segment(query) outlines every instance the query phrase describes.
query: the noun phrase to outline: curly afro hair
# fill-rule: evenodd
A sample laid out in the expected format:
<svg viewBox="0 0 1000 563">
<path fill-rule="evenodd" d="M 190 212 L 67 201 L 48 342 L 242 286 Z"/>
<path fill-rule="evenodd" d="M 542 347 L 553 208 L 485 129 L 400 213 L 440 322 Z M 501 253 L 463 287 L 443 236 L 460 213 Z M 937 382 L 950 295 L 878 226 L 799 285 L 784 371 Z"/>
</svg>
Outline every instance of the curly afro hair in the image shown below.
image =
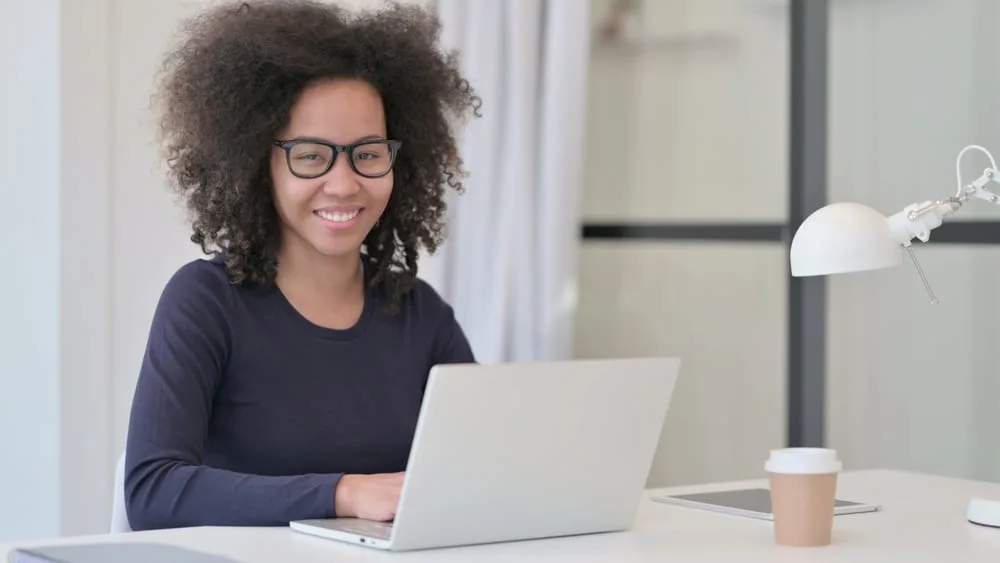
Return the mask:
<svg viewBox="0 0 1000 563">
<path fill-rule="evenodd" d="M 417 6 L 392 4 L 377 11 L 351 12 L 325 2 L 304 0 L 262 0 L 220 6 L 185 21 L 183 39 L 166 57 L 161 72 L 161 134 L 172 185 L 185 200 L 192 216 L 193 240 L 208 255 L 224 255 L 227 272 L 233 284 L 267 286 L 274 283 L 280 239 L 279 220 L 273 201 L 268 159 L 275 133 L 283 127 L 301 91 L 315 81 L 339 78 L 361 79 L 371 84 L 382 97 L 389 136 L 404 142 L 394 167 L 394 189 L 382 218 L 364 240 L 363 252 L 374 271 L 370 284 L 383 288 L 394 302 L 414 284 L 419 246 L 433 253 L 443 241 L 446 185 L 461 192 L 464 173 L 453 128 L 470 112 L 478 115 L 480 101 L 459 70 L 456 54 L 439 51 L 440 24 L 434 14 Z"/>
</svg>

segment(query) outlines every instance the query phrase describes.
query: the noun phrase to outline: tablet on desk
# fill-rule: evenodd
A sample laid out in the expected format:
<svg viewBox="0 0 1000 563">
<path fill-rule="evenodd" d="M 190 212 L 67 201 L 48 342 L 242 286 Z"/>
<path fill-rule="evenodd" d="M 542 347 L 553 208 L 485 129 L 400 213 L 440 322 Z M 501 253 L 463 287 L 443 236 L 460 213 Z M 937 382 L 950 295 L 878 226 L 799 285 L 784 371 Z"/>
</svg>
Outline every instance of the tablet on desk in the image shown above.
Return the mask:
<svg viewBox="0 0 1000 563">
<path fill-rule="evenodd" d="M 674 495 L 653 495 L 652 500 L 663 503 L 766 520 L 773 520 L 770 495 L 770 491 L 765 488 L 753 488 L 736 490 Z M 880 506 L 867 503 L 837 499 L 835 505 L 835 515 L 855 514 L 869 512 L 874 512 L 880 510 Z"/>
</svg>

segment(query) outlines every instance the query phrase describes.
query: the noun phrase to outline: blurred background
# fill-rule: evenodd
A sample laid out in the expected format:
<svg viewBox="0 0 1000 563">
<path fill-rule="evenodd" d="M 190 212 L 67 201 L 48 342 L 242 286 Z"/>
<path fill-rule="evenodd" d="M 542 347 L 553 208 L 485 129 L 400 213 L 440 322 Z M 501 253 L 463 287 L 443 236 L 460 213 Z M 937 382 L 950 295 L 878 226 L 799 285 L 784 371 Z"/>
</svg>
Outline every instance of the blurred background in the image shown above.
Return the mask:
<svg viewBox="0 0 1000 563">
<path fill-rule="evenodd" d="M 481 362 L 667 355 L 682 357 L 683 367 L 649 483 L 656 486 L 760 477 L 768 449 L 799 442 L 838 448 L 848 469 L 884 467 L 1000 481 L 1000 372 L 995 361 L 1000 310 L 991 297 L 1000 285 L 1000 209 L 972 203 L 915 252 L 941 304 L 932 306 L 912 264 L 891 270 L 811 281 L 788 278 L 789 235 L 806 214 L 826 202 L 857 200 L 890 215 L 913 202 L 952 195 L 957 152 L 970 143 L 1000 151 L 999 2 L 990 0 L 442 0 L 422 3 L 442 15 L 442 44 L 460 51 L 463 65 L 484 101 L 483 117 L 462 130 L 469 189 L 453 206 L 452 237 L 440 254 L 426 259 L 421 273 L 452 302 Z M 166 280 L 182 263 L 197 257 L 182 209 L 166 190 L 150 105 L 156 70 L 182 19 L 213 1 L 0 0 L 0 189 L 3 195 L 0 230 L 0 541 L 108 531 L 115 461 L 122 451 L 132 393 L 153 309 Z M 965 173 L 974 178 L 986 164 L 970 156 Z M 351 8 L 378 7 L 378 0 L 339 2 Z"/>
</svg>

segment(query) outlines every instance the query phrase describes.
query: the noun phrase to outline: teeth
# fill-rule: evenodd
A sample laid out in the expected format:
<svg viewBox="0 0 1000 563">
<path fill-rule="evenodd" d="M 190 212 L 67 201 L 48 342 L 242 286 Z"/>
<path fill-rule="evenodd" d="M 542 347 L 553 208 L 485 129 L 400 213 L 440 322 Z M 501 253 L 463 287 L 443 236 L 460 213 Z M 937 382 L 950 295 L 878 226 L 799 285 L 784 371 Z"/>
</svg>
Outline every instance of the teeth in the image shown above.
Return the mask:
<svg viewBox="0 0 1000 563">
<path fill-rule="evenodd" d="M 332 212 L 320 210 L 321 211 L 316 211 L 317 215 L 327 220 L 334 222 L 348 222 L 358 215 L 361 210 L 356 210 L 349 212 Z"/>
</svg>

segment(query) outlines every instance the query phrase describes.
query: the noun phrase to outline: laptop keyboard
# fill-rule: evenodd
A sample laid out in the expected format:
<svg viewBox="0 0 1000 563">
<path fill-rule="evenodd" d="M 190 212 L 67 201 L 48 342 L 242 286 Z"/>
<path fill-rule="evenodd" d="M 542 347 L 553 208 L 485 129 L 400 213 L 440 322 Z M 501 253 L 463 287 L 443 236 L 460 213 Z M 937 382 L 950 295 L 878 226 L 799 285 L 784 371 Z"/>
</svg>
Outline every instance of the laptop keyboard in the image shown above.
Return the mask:
<svg viewBox="0 0 1000 563">
<path fill-rule="evenodd" d="M 349 524 L 341 523 L 340 528 L 346 531 L 352 532 L 361 535 L 384 540 L 390 540 L 392 532 L 392 523 L 380 522 L 358 521 L 353 521 Z"/>
</svg>

